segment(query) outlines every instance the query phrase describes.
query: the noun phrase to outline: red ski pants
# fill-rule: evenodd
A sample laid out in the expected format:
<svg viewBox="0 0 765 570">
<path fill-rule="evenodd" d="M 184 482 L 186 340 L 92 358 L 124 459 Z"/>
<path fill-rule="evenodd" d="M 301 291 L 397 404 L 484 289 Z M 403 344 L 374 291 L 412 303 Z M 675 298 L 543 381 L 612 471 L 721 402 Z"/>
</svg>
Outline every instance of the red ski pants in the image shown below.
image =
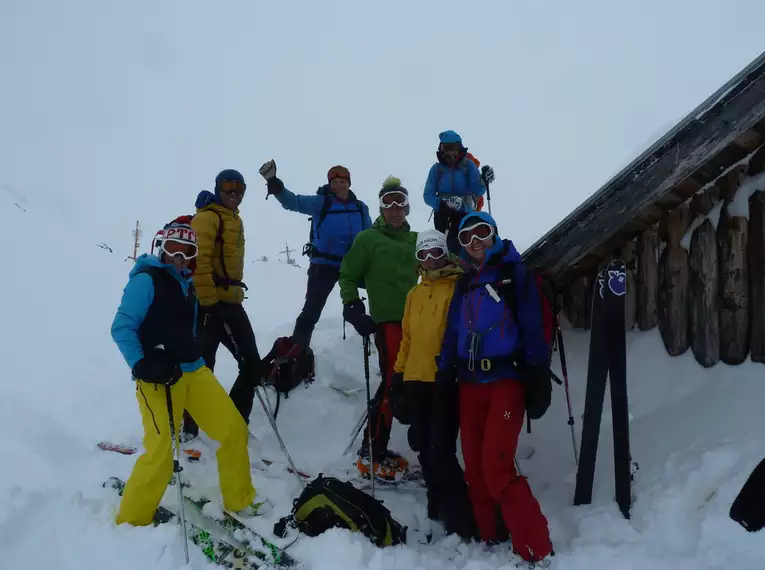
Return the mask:
<svg viewBox="0 0 765 570">
<path fill-rule="evenodd" d="M 378 325 L 378 329 L 375 336 L 376 344 L 379 356 L 379 364 L 382 375 L 382 379 L 373 399 L 369 412 L 369 421 L 372 426 L 372 443 L 374 456 L 378 457 L 388 450 L 388 445 L 392 424 L 393 416 L 389 401 L 390 389 L 394 368 L 402 338 L 402 328 L 400 322 L 387 322 Z M 362 445 L 362 450 L 367 450 L 368 444 L 366 436 Z M 367 433 L 368 426 L 363 433 Z"/>
<path fill-rule="evenodd" d="M 476 521 L 482 540 L 488 541 L 497 539 L 495 505 L 499 504 L 506 527 L 511 535 L 514 551 L 527 561 L 537 561 L 551 553 L 552 547 L 546 518 L 533 494 L 526 478 L 518 475 L 514 462 L 519 435 L 523 425 L 525 410 L 524 398 L 526 385 L 520 381 L 504 379 L 481 384 L 462 382 L 460 386 L 460 420 L 461 438 L 465 467 L 465 477 Z"/>
</svg>

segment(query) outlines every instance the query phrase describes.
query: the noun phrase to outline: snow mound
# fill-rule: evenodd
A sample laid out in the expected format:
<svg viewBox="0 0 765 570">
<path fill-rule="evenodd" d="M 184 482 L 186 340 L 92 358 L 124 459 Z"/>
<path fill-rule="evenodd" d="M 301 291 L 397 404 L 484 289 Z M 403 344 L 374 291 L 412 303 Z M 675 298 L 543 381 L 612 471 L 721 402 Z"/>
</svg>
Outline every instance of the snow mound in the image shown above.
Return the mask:
<svg viewBox="0 0 765 570">
<path fill-rule="evenodd" d="M 52 211 L 8 193 L 0 193 L 0 237 L 7 245 L 6 276 L 0 283 L 4 303 L 1 358 L 6 370 L 0 409 L 4 461 L 0 470 L 0 547 L 3 570 L 77 570 L 107 566 L 113 569 L 169 570 L 182 566 L 183 554 L 177 527 L 142 528 L 116 527 L 113 521 L 119 498 L 100 484 L 110 476 L 128 477 L 136 457 L 99 451 L 95 442 L 107 440 L 140 446 L 141 426 L 129 372 L 107 332 L 132 263 L 109 253 L 82 228 L 73 227 Z M 640 464 L 634 487 L 636 498 L 631 521 L 624 520 L 613 501 L 609 397 L 606 401 L 592 506 L 571 507 L 575 469 L 564 391 L 556 386 L 552 408 L 522 436 L 522 444 L 535 446 L 536 454 L 520 463 L 550 522 L 556 553 L 552 569 L 587 570 L 765 568 L 765 550 L 759 536 L 747 533 L 727 517 L 728 507 L 753 467 L 765 453 L 760 417 L 765 391 L 760 364 L 700 368 L 689 353 L 675 359 L 666 355 L 657 331 L 628 333 L 628 361 L 633 458 Z M 339 301 L 335 292 L 314 335 L 318 379 L 310 387 L 297 389 L 281 402 L 277 424 L 298 468 L 311 473 L 342 474 L 352 463 L 355 453 L 341 456 L 365 404 L 361 343 L 352 328 L 343 341 Z M 397 519 L 410 528 L 409 545 L 380 550 L 358 535 L 334 529 L 318 538 L 301 537 L 289 551 L 312 570 L 415 568 L 477 570 L 515 567 L 506 547 L 490 551 L 477 544 L 463 545 L 454 537 L 438 537 L 432 546 L 416 542 L 427 528 L 424 491 L 383 489 L 377 491 Z M 305 271 L 284 264 L 248 262 L 246 280 L 250 287 L 246 303 L 263 354 L 277 336 L 290 333 L 305 292 Z M 253 475 L 258 492 L 274 502 L 274 514 L 252 524 L 269 537 L 274 521 L 288 512 L 301 486 L 288 471 L 276 439 L 257 402 L 251 419 Z M 565 334 L 577 439 L 583 406 L 588 334 L 566 330 Z M 185 463 L 184 475 L 201 491 L 218 498 L 213 444 L 203 435 L 198 443 L 204 454 L 200 463 Z M 228 389 L 236 374 L 233 360 L 222 349 L 217 374 Z M 404 428 L 394 425 L 391 447 L 416 462 L 407 445 Z M 191 568 L 209 568 L 203 554 L 191 548 Z M 362 389 L 349 396 L 338 393 L 331 385 Z M 374 356 L 371 384 L 380 382 Z M 163 501 L 173 501 L 174 488 L 169 488 Z"/>
</svg>

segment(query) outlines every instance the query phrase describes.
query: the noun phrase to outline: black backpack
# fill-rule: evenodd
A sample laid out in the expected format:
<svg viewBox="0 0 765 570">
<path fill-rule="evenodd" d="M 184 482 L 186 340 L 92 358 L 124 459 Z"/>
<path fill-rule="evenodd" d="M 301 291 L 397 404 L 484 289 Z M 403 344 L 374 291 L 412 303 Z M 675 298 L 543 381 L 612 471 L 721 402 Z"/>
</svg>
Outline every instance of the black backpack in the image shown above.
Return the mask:
<svg viewBox="0 0 765 570">
<path fill-rule="evenodd" d="M 765 528 L 765 458 L 752 471 L 730 508 L 729 513 L 730 518 L 739 524 L 749 532 L 756 532 Z"/>
<path fill-rule="evenodd" d="M 285 537 L 287 533 L 287 525 L 293 526 L 306 535 L 314 537 L 332 528 L 341 528 L 364 534 L 376 546 L 383 547 L 406 543 L 406 528 L 392 518 L 390 511 L 378 500 L 356 488 L 352 484 L 333 477 L 325 477 L 321 474 L 308 485 L 294 502 L 291 514 L 281 519 L 274 527 L 274 532 L 277 536 Z"/>
<path fill-rule="evenodd" d="M 307 387 L 315 380 L 315 364 L 314 353 L 310 347 L 305 348 L 295 342 L 289 337 L 278 337 L 271 350 L 262 361 L 266 384 L 272 386 L 277 393 L 277 402 L 274 413 L 274 420 L 278 413 L 281 395 L 287 398 L 291 390 L 302 384 Z"/>
</svg>

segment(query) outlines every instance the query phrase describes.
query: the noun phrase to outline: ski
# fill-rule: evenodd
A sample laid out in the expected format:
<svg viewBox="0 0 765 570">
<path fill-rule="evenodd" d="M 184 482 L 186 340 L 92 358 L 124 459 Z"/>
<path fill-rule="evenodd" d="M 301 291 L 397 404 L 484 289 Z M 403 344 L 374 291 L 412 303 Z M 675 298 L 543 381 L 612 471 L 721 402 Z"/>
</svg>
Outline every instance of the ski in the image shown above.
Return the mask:
<svg viewBox="0 0 765 570">
<path fill-rule="evenodd" d="M 616 259 L 610 262 L 606 268 L 598 272 L 593 292 L 588 370 L 578 468 L 577 472 L 574 505 L 591 504 L 599 434 L 603 409 L 606 385 L 610 377 L 610 384 L 614 453 L 615 499 L 624 517 L 629 519 L 632 500 L 631 487 L 633 471 L 638 466 L 632 462 L 629 446 L 629 421 L 626 370 L 626 335 L 625 331 L 626 295 L 626 266 L 622 260 Z"/>
<path fill-rule="evenodd" d="M 201 550 L 209 560 L 224 568 L 238 568 L 248 570 L 254 570 L 266 567 L 277 567 L 294 566 L 295 562 L 291 558 L 274 547 L 275 550 L 262 551 L 253 549 L 247 544 L 240 541 L 235 536 L 220 525 L 216 529 L 216 521 L 201 512 L 193 501 L 186 500 L 196 508 L 187 514 L 186 526 L 189 540 Z M 178 521 L 179 517 L 176 512 L 160 505 L 154 518 L 154 526 Z M 125 482 L 116 477 L 112 477 L 101 486 L 113 489 L 121 496 L 125 487 Z"/>
<path fill-rule="evenodd" d="M 99 449 L 119 453 L 125 455 L 132 455 L 138 453 L 139 448 L 123 444 L 107 442 L 108 441 L 100 441 L 97 445 Z M 198 461 L 201 457 L 201 451 L 193 448 L 188 448 L 183 450 L 183 453 L 185 453 L 190 461 Z"/>
<path fill-rule="evenodd" d="M 97 444 L 98 448 L 107 451 L 128 455 L 138 454 L 139 448 L 123 444 L 102 441 Z M 191 448 L 187 448 L 182 450 L 190 461 L 198 461 L 202 459 L 202 454 L 201 450 Z M 313 479 L 311 475 L 298 470 L 298 475 L 305 479 Z M 261 458 L 260 460 L 265 466 L 270 466 L 274 463 L 272 460 Z M 291 467 L 284 468 L 290 473 L 294 472 Z"/>
<path fill-rule="evenodd" d="M 330 388 L 339 393 L 347 397 L 355 396 L 363 392 L 363 388 L 356 387 L 358 388 L 345 388 L 337 385 L 331 384 Z"/>
<path fill-rule="evenodd" d="M 252 554 L 259 558 L 262 562 L 273 566 L 290 567 L 295 565 L 295 561 L 276 545 L 247 526 L 229 511 L 223 510 L 222 516 L 205 513 L 203 508 L 212 501 L 204 497 L 195 500 L 184 496 L 184 500 L 196 510 L 200 515 L 213 521 L 227 533 L 241 541 L 242 545 Z"/>
</svg>

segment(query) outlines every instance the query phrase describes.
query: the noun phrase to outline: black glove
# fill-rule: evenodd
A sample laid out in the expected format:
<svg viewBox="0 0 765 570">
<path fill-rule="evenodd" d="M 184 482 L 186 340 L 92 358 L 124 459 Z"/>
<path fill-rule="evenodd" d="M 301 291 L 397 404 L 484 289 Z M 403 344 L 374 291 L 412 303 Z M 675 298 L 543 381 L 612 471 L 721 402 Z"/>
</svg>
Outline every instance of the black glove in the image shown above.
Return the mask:
<svg viewBox="0 0 765 570">
<path fill-rule="evenodd" d="M 435 379 L 436 384 L 441 385 L 451 385 L 455 383 L 457 379 L 456 369 L 452 367 L 449 368 L 441 369 L 436 372 Z"/>
<path fill-rule="evenodd" d="M 343 314 L 343 318 L 354 327 L 355 330 L 363 337 L 368 337 L 375 333 L 377 326 L 370 316 L 366 314 L 365 308 L 363 303 L 359 298 L 344 305 Z"/>
<path fill-rule="evenodd" d="M 175 383 L 181 378 L 182 374 L 180 367 L 165 350 L 156 348 L 146 353 L 135 365 L 132 370 L 132 374 L 134 379 L 149 383 L 171 385 Z"/>
<path fill-rule="evenodd" d="M 541 418 L 545 413 L 551 404 L 552 384 L 551 373 L 548 366 L 539 365 L 535 366 L 530 366 L 526 368 L 527 380 L 525 402 L 527 414 L 530 419 L 536 420 Z"/>
<path fill-rule="evenodd" d="M 488 185 L 494 182 L 495 178 L 495 175 L 492 167 L 488 165 L 484 165 L 481 169 L 481 175 L 480 173 L 481 181 L 485 184 L 483 185 Z"/>
<path fill-rule="evenodd" d="M 284 184 L 279 178 L 275 177 L 267 180 L 267 195 L 275 195 L 281 193 L 284 189 Z"/>
<path fill-rule="evenodd" d="M 393 373 L 391 380 L 391 384 L 389 392 L 389 402 L 393 416 L 403 425 L 407 425 L 410 423 L 409 410 L 407 399 L 405 395 L 403 373 Z"/>
</svg>

